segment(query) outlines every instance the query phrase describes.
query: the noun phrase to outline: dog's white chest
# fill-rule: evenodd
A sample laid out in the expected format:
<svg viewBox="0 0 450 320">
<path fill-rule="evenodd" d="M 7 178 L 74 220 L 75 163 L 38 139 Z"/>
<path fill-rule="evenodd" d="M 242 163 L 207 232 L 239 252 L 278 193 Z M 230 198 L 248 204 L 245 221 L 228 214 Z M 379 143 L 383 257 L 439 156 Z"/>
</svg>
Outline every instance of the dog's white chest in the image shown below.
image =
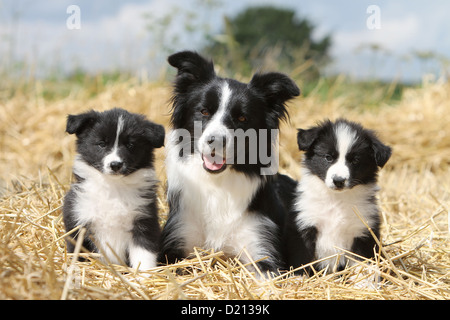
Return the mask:
<svg viewBox="0 0 450 320">
<path fill-rule="evenodd" d="M 139 212 L 135 206 L 128 202 L 128 199 L 122 197 L 114 190 L 99 189 L 92 183 L 85 181 L 79 188 L 77 195 L 76 213 L 77 213 L 78 224 L 89 226 L 89 230 L 93 233 L 95 244 L 106 256 L 110 262 L 118 264 L 126 261 L 127 248 L 131 245 L 133 222 Z"/>
<path fill-rule="evenodd" d="M 261 224 L 268 224 L 270 221 L 248 210 L 249 205 L 260 186 L 261 180 L 249 178 L 240 173 L 226 171 L 215 177 L 202 168 L 201 158 L 195 156 L 183 162 L 179 162 L 169 153 L 166 161 L 169 186 L 169 193 L 179 193 L 179 216 L 180 234 L 184 241 L 186 254 L 191 253 L 194 247 L 223 251 L 227 254 L 235 255 L 245 248 L 252 254 L 252 258 L 257 259 L 260 251 L 258 247 L 260 237 L 258 233 L 262 230 Z"/>
<path fill-rule="evenodd" d="M 377 207 L 375 203 L 367 201 L 374 192 L 375 186 L 360 186 L 342 193 L 337 193 L 330 190 L 317 177 L 305 176 L 299 186 L 300 198 L 296 204 L 296 208 L 299 212 L 297 219 L 297 225 L 300 230 L 312 226 L 317 229 L 316 250 L 316 259 L 320 259 L 340 253 L 343 250 L 350 250 L 355 238 L 367 233 L 367 228 L 365 224 L 372 225 L 374 216 L 377 214 Z M 323 262 L 322 266 L 329 264 L 334 265 L 336 259 Z M 340 263 L 345 263 L 343 258 Z"/>
<path fill-rule="evenodd" d="M 112 263 L 121 263 L 125 261 L 128 248 L 132 245 L 132 231 L 135 219 L 142 213 L 141 208 L 149 203 L 149 199 L 143 197 L 143 192 L 155 182 L 150 178 L 154 176 L 154 170 L 146 170 L 134 172 L 133 176 L 117 178 L 104 176 L 93 168 L 81 161 L 76 160 L 74 166 L 74 173 L 85 179 L 76 186 L 76 194 L 75 211 L 78 224 L 89 226 L 90 230 L 93 234 L 96 244 Z"/>
</svg>

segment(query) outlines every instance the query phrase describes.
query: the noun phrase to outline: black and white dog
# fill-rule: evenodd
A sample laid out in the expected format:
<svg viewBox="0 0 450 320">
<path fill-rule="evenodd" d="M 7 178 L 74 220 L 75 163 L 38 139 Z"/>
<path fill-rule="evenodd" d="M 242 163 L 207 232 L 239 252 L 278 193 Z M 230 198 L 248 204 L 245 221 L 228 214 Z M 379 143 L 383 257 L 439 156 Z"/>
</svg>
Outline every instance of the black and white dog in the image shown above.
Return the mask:
<svg viewBox="0 0 450 320">
<path fill-rule="evenodd" d="M 262 259 L 258 267 L 263 271 L 275 271 L 282 266 L 280 239 L 284 210 L 274 188 L 277 169 L 274 147 L 280 120 L 287 118 L 286 102 L 301 93 L 295 83 L 285 75 L 278 73 L 255 74 L 248 84 L 219 77 L 215 74 L 213 63 L 194 52 L 184 51 L 168 57 L 168 62 L 178 70 L 174 86 L 172 115 L 171 120 L 172 130 L 168 137 L 166 163 L 168 186 L 169 217 L 162 233 L 162 246 L 160 261 L 164 263 L 172 263 L 189 255 L 196 247 L 224 252 L 228 256 L 235 256 L 246 251 L 254 261 Z M 245 263 L 250 261 L 246 254 L 241 254 L 241 260 Z"/>
<path fill-rule="evenodd" d="M 72 168 L 76 181 L 64 199 L 63 216 L 67 232 L 78 226 L 85 226 L 88 231 L 82 245 L 90 251 L 103 253 L 109 262 L 118 264 L 125 263 L 133 268 L 146 269 L 156 266 L 160 232 L 157 209 L 156 196 L 157 180 L 154 168 L 154 149 L 163 147 L 165 132 L 162 126 L 146 120 L 145 117 L 116 108 L 105 112 L 91 111 L 77 115 L 68 115 L 66 131 L 77 136 L 77 154 Z M 74 246 L 72 242 L 67 241 L 68 252 L 73 252 Z"/>
<path fill-rule="evenodd" d="M 377 175 L 379 168 L 383 167 L 390 157 L 391 148 L 383 144 L 372 131 L 364 129 L 361 125 L 340 118 L 335 122 L 327 121 L 307 130 L 299 129 L 297 137 L 299 149 L 306 152 L 302 165 L 302 176 L 298 186 L 289 178 L 283 176 L 284 183 L 280 184 L 287 201 L 293 205 L 293 209 L 288 218 L 286 225 L 285 239 L 288 267 L 296 268 L 317 260 L 322 260 L 313 266 L 316 270 L 326 268 L 330 271 L 341 270 L 349 262 L 341 250 L 346 250 L 366 258 L 372 258 L 378 247 L 375 240 L 361 218 L 366 222 L 378 239 L 379 236 L 380 219 L 376 196 L 378 190 L 377 183 Z M 335 255 L 329 259 L 324 258 Z"/>
</svg>

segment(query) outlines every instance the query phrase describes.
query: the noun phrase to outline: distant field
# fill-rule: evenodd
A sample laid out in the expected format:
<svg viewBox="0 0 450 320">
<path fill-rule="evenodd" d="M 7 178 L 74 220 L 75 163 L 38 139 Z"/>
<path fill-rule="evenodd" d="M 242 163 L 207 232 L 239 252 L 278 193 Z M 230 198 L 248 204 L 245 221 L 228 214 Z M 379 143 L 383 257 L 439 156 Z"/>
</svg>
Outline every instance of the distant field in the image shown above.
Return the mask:
<svg viewBox="0 0 450 320">
<path fill-rule="evenodd" d="M 235 260 L 222 260 L 220 253 L 197 251 L 195 256 L 179 263 L 140 274 L 121 266 L 105 266 L 93 258 L 86 262 L 78 262 L 71 267 L 71 256 L 66 254 L 61 211 L 63 197 L 71 182 L 71 167 L 74 154 L 74 137 L 65 133 L 66 114 L 79 113 L 89 109 L 105 110 L 116 106 L 147 115 L 150 119 L 168 127 L 170 108 L 170 83 L 139 83 L 133 80 L 93 83 L 88 87 L 68 85 L 59 93 L 38 81 L 30 87 L 2 95 L 0 103 L 0 299 L 295 299 L 450 299 L 449 213 L 450 209 L 450 84 L 445 82 L 424 83 L 421 88 L 405 88 L 402 93 L 376 88 L 339 87 L 335 92 L 310 89 L 306 97 L 300 97 L 289 104 L 290 120 L 282 125 L 280 139 L 280 171 L 296 178 L 302 177 L 299 167 L 301 156 L 296 144 L 296 128 L 308 127 L 325 118 L 347 117 L 377 131 L 382 140 L 393 147 L 393 155 L 380 175 L 380 201 L 383 225 L 380 239 L 387 258 L 380 258 L 373 266 L 365 265 L 365 269 L 380 268 L 381 281 L 379 288 L 360 287 L 362 277 L 356 268 L 347 269 L 338 276 L 318 274 L 310 279 L 287 275 L 260 282 Z M 165 196 L 164 148 L 157 151 L 157 170 L 161 183 L 159 194 L 161 225 L 165 222 L 167 211 Z M 375 93 L 396 95 L 396 99 L 368 101 L 365 97 Z M 177 268 L 185 270 L 182 274 L 175 273 Z"/>
</svg>

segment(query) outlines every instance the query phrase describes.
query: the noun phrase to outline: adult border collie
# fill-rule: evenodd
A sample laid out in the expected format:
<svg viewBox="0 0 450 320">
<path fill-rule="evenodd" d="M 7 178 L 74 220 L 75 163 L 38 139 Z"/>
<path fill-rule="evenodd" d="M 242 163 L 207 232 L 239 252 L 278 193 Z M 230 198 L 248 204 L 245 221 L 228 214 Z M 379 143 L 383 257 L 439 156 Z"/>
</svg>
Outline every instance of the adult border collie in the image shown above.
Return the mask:
<svg viewBox="0 0 450 320">
<path fill-rule="evenodd" d="M 189 255 L 196 247 L 224 252 L 228 256 L 235 256 L 246 251 L 240 257 L 244 263 L 260 260 L 258 267 L 263 271 L 275 271 L 282 266 L 280 239 L 284 215 L 283 208 L 274 187 L 277 176 L 277 155 L 276 145 L 279 122 L 287 117 L 286 102 L 301 93 L 291 78 L 279 73 L 255 74 L 248 84 L 219 77 L 215 73 L 213 63 L 194 52 L 185 51 L 171 55 L 168 59 L 169 64 L 178 69 L 174 85 L 173 102 L 171 121 L 172 131 L 168 134 L 166 163 L 168 190 L 169 218 L 163 230 L 160 261 L 164 263 L 172 263 Z"/>
<path fill-rule="evenodd" d="M 299 149 L 306 152 L 302 165 L 302 177 L 298 185 L 287 177 L 283 177 L 284 181 L 280 186 L 284 189 L 285 201 L 294 205 L 286 223 L 285 244 L 288 266 L 296 268 L 320 259 L 324 259 L 313 266 L 316 270 L 324 268 L 333 271 L 343 269 L 349 261 L 342 250 L 346 250 L 366 258 L 371 258 L 378 249 L 376 242 L 365 224 L 369 226 L 378 239 L 380 221 L 376 195 L 378 190 L 377 179 L 379 168 L 383 167 L 390 157 L 391 148 L 383 144 L 372 131 L 366 130 L 359 124 L 342 119 L 332 122 L 328 120 L 307 130 L 299 129 L 297 137 Z M 324 258 L 334 255 L 330 260 Z"/>
<path fill-rule="evenodd" d="M 153 150 L 164 145 L 164 130 L 162 126 L 149 121 L 142 116 L 117 108 L 103 112 L 91 111 L 77 115 L 68 115 L 66 132 L 77 135 L 77 154 L 74 161 L 73 170 L 76 181 L 64 199 L 63 218 L 67 232 L 78 226 L 86 227 L 87 233 L 82 245 L 88 250 L 104 254 L 109 262 L 119 264 L 124 263 L 134 268 L 145 269 L 155 267 L 157 256 L 160 232 L 156 199 L 157 180 L 153 164 L 154 160 Z M 73 252 L 74 246 L 71 241 L 67 241 L 67 252 Z"/>
</svg>

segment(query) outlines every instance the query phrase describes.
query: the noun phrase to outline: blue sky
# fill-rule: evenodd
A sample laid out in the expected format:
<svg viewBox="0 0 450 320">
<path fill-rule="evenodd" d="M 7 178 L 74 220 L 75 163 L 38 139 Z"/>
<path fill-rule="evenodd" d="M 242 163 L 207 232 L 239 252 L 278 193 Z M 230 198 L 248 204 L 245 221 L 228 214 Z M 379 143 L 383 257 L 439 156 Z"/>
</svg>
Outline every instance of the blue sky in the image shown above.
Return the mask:
<svg viewBox="0 0 450 320">
<path fill-rule="evenodd" d="M 172 50 L 190 49 L 199 50 L 202 45 L 202 32 L 208 29 L 213 35 L 220 32 L 224 15 L 233 16 L 248 6 L 267 4 L 294 9 L 299 17 L 306 17 L 316 25 L 316 38 L 329 33 L 333 36 L 332 55 L 335 61 L 326 70 L 330 73 L 345 73 L 352 77 L 378 77 L 388 79 L 419 80 L 425 71 L 440 74 L 441 64 L 436 61 L 421 63 L 412 53 L 430 51 L 450 60 L 450 18 L 450 0 L 421 0 L 373 1 L 359 0 L 317 0 L 313 1 L 295 0 L 240 0 L 236 1 L 214 0 L 219 3 L 210 7 L 204 3 L 212 3 L 206 0 L 133 0 L 129 1 L 107 0 L 0 0 L 0 44 L 1 66 L 16 61 L 23 61 L 37 74 L 53 69 L 71 71 L 78 67 L 94 72 L 109 70 L 130 70 L 138 75 L 156 76 L 163 70 L 165 56 Z M 65 11 L 72 3 L 80 7 L 81 29 L 69 30 L 65 24 L 70 15 Z M 370 16 L 366 9 L 371 5 L 376 5 L 380 10 L 380 29 L 370 30 L 366 23 Z M 357 50 L 374 43 L 384 49 L 376 56 L 368 50 Z M 171 17 L 170 29 L 162 29 L 158 22 L 161 17 Z M 193 23 L 200 32 L 184 32 L 187 23 Z"/>
</svg>

